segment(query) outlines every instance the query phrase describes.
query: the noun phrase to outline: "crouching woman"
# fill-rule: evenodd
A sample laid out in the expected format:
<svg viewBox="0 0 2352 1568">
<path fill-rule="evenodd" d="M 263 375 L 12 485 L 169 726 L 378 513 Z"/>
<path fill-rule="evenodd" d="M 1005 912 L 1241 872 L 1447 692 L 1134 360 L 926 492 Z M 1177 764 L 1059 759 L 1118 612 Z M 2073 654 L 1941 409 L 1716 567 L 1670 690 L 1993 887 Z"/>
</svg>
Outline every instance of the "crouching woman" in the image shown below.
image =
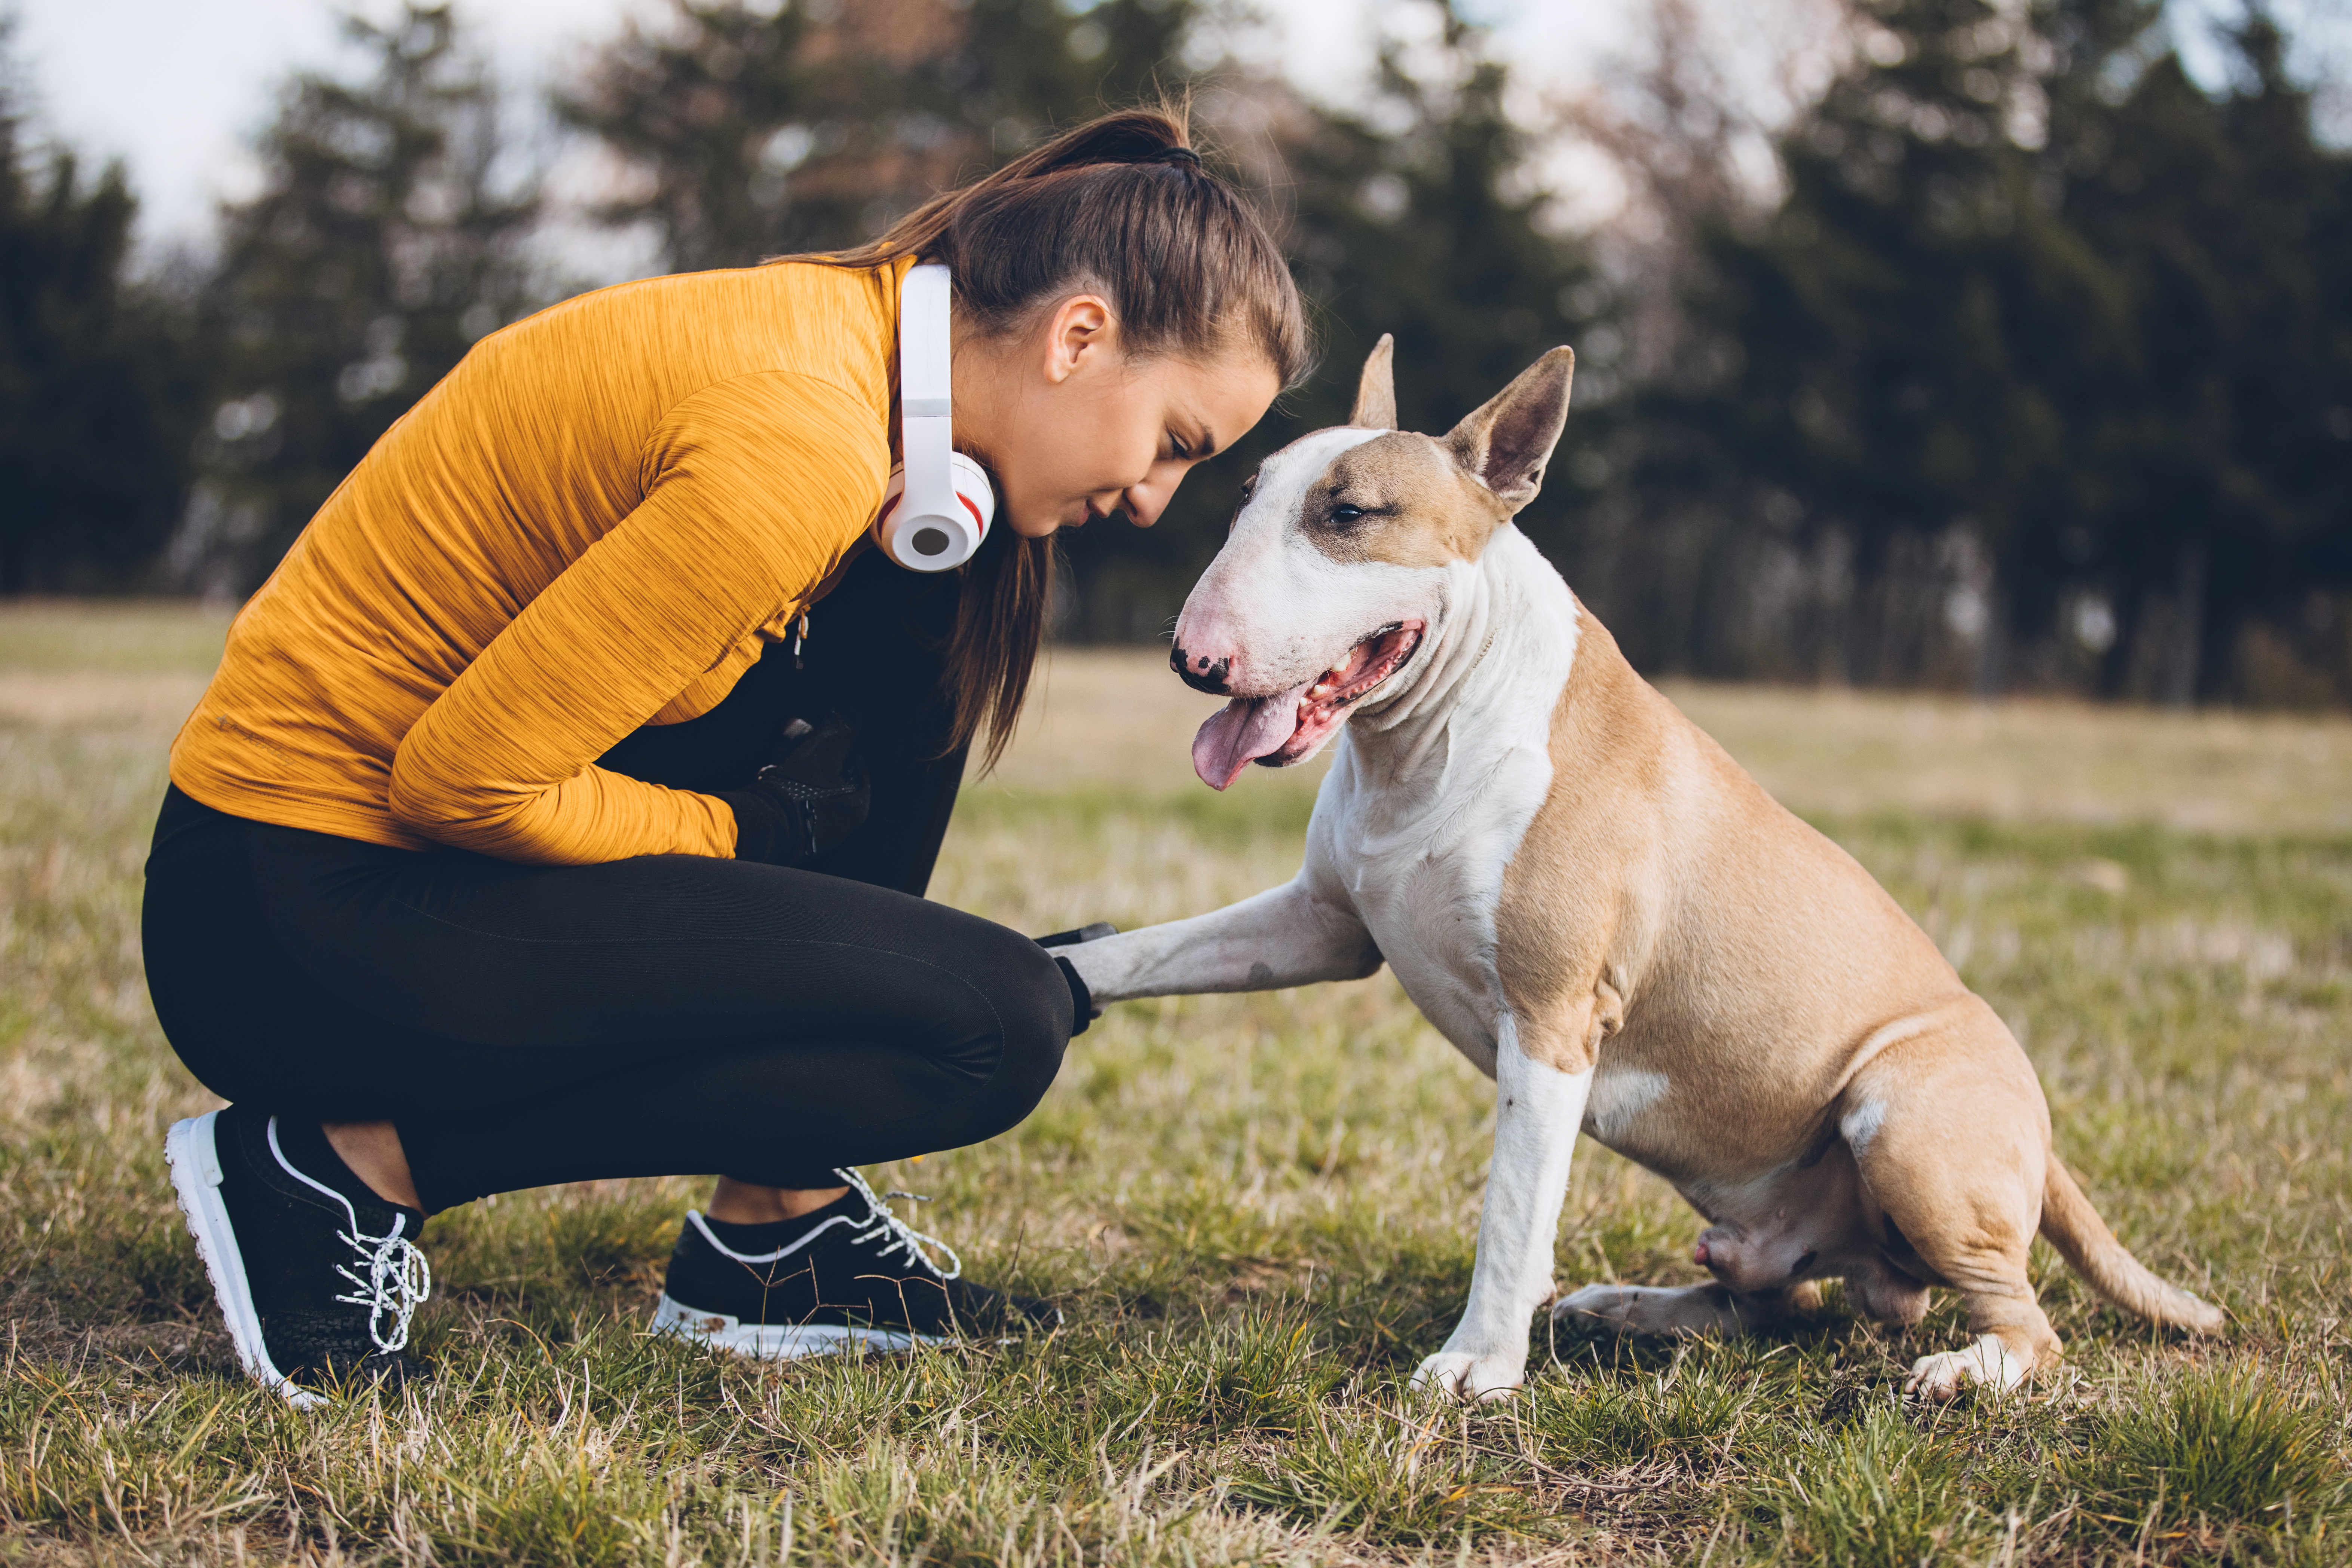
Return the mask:
<svg viewBox="0 0 2352 1568">
<path fill-rule="evenodd" d="M 231 1104 L 170 1130 L 173 1181 L 247 1371 L 299 1404 L 331 1383 L 411 1376 L 407 1321 L 430 1286 L 417 1232 L 430 1212 L 555 1182 L 723 1171 L 707 1214 L 690 1214 L 671 1262 L 660 1325 L 750 1353 L 778 1355 L 1015 1329 L 1053 1310 L 963 1281 L 873 1196 L 855 1167 L 986 1140 L 1023 1120 L 1046 1089 L 1087 1004 L 1074 972 L 1025 936 L 921 899 L 974 740 L 993 758 L 1017 716 L 1041 636 L 1053 531 L 1118 510 L 1148 527 L 1190 468 L 1251 427 L 1307 358 L 1300 305 L 1278 251 L 1241 198 L 1200 165 L 1177 119 L 1143 110 L 1099 119 L 921 208 L 864 250 L 631 283 L 572 300 L 488 337 L 382 439 L 320 510 L 233 627 L 222 666 L 178 740 L 147 873 L 144 954 L 157 1016 L 188 1069 Z M 998 489 L 999 520 L 966 568 L 919 575 L 867 545 L 896 453 L 900 282 L 918 259 L 951 269 L 952 430 Z"/>
</svg>

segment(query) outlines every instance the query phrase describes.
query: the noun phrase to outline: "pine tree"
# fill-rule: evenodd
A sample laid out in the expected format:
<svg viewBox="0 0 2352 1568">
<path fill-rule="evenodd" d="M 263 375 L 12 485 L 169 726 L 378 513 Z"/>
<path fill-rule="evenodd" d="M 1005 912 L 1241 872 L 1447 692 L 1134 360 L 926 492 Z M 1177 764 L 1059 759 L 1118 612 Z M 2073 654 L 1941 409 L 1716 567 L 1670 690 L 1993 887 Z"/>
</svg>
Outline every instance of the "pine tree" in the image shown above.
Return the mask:
<svg viewBox="0 0 2352 1568">
<path fill-rule="evenodd" d="M 168 532 L 188 484 L 194 363 L 162 291 L 130 281 L 126 268 L 135 204 L 119 164 L 89 181 L 70 149 L 30 150 L 5 54 L 0 52 L 0 595 L 113 587 L 138 579 Z"/>
<path fill-rule="evenodd" d="M 373 58 L 373 74 L 355 81 L 303 72 L 285 88 L 276 119 L 260 142 L 266 186 L 254 199 L 225 208 L 219 269 L 204 308 L 222 343 L 219 398 L 205 448 L 207 471 L 173 551 L 182 572 L 202 585 L 241 592 L 264 577 L 320 504 L 398 416 L 461 358 L 469 345 L 536 303 L 524 244 L 538 213 L 536 197 L 503 178 L 498 87 L 465 46 L 450 6 L 411 3 L 386 26 L 347 17 L 346 34 Z"/>
<path fill-rule="evenodd" d="M 871 237 L 930 195 L 1026 149 L 1040 131 L 1142 96 L 1158 81 L 1181 79 L 1175 54 L 1196 10 L 1192 0 L 1108 0 L 1078 16 L 1040 0 L 898 0 L 843 5 L 839 1 L 675 0 L 657 23 L 631 22 L 598 52 L 583 83 L 555 97 L 560 116 L 604 142 L 631 169 L 638 187 L 600 205 L 597 216 L 611 225 L 652 224 L 670 269 L 750 265 L 766 255 L 849 246 Z"/>
<path fill-rule="evenodd" d="M 2084 121 L 2086 147 L 2068 162 L 2067 218 L 2114 270 L 2126 308 L 2131 353 L 2120 374 L 2082 392 L 2098 409 L 2098 484 L 2072 535 L 2057 530 L 2058 560 L 2035 563 L 2089 576 L 2115 607 L 2119 628 L 2100 673 L 2105 690 L 2180 702 L 2231 694 L 2241 640 L 2258 621 L 2292 628 L 2313 591 L 2352 587 L 2352 158 L 2315 142 L 2310 92 L 2287 75 L 2284 34 L 2258 9 L 2228 32 L 2240 79 L 2217 100 L 2198 89 L 2169 53 L 2152 60 L 2112 106 L 2093 93 L 2068 107 Z"/>
<path fill-rule="evenodd" d="M 793 241 L 841 226 L 833 204 L 790 177 L 817 150 L 819 135 L 845 138 L 846 132 L 822 118 L 821 104 L 846 105 L 878 87 L 862 62 L 835 62 L 829 70 L 804 57 L 809 25 L 803 8 L 759 9 L 731 1 L 679 0 L 660 26 L 630 19 L 620 37 L 600 49 L 582 88 L 556 95 L 556 111 L 568 122 L 598 137 L 631 168 L 640 188 L 602 203 L 594 216 L 613 226 L 652 224 L 672 271 L 751 264 L 772 250 L 804 247 Z"/>
<path fill-rule="evenodd" d="M 1720 225 L 1709 242 L 1712 282 L 1691 307 L 1716 332 L 1723 372 L 1696 396 L 1661 397 L 1652 411 L 1681 434 L 1657 443 L 1645 479 L 1686 504 L 1771 520 L 1794 539 L 1839 542 L 1859 591 L 1825 628 L 1830 663 L 1862 679 L 1973 679 L 1980 686 L 2092 678 L 2103 689 L 2181 700 L 2225 694 L 2241 629 L 2338 566 L 2348 512 L 2326 411 L 2345 400 L 2346 158 L 2313 142 L 2308 99 L 2284 78 L 2276 29 L 2258 15 L 2236 34 L 2250 79 L 2218 101 L 2195 88 L 2161 39 L 2154 0 L 2049 0 L 2019 15 L 1978 0 L 1864 0 L 1859 58 L 1780 147 L 1790 194 L 1759 234 Z M 1753 529 L 1723 536 L 1728 554 L 1753 544 Z"/>
<path fill-rule="evenodd" d="M 1908 681 L 1932 673 L 1952 634 L 1990 639 L 1990 606 L 1939 598 L 1952 554 L 1980 547 L 1998 559 L 2066 481 L 2070 460 L 2059 416 L 2032 373 L 2037 345 L 2062 342 L 2061 359 L 2114 354 L 2097 328 L 2116 324 L 2105 273 L 2054 216 L 2015 125 L 2034 93 L 2030 33 L 1985 0 L 1865 0 L 1858 58 L 1780 148 L 1790 194 L 1761 235 L 1718 224 L 1708 243 L 1715 279 L 1696 311 L 1717 330 L 1725 375 L 1690 411 L 1724 448 L 1715 464 L 1654 464 L 1653 478 L 1680 471 L 1734 492 L 1719 502 L 1731 514 L 1782 518 L 1794 532 L 1842 540 L 1865 594 L 1822 657 L 1864 680 Z"/>
</svg>

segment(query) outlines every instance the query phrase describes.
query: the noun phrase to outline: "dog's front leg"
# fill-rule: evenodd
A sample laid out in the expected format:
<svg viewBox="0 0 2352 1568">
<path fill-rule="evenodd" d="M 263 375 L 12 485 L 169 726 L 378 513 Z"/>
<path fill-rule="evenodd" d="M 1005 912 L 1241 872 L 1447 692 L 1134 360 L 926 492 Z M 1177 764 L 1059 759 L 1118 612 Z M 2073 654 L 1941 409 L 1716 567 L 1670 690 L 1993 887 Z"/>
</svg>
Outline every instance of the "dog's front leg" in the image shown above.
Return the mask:
<svg viewBox="0 0 2352 1568">
<path fill-rule="evenodd" d="M 1335 897 L 1320 895 L 1303 878 L 1212 913 L 1149 927 L 1056 951 L 1076 967 L 1097 1004 L 1157 995 L 1262 990 L 1367 976 L 1383 962 L 1375 943 L 1352 908 Z"/>
<path fill-rule="evenodd" d="M 1494 1151 L 1483 1207 L 1471 1290 L 1463 1319 L 1442 1351 L 1425 1360 L 1414 1374 L 1414 1387 L 1433 1385 L 1466 1400 L 1503 1397 L 1524 1383 L 1530 1318 L 1552 1296 L 1555 1236 L 1592 1076 L 1591 1067 L 1567 1073 L 1532 1059 L 1520 1050 L 1515 1026 L 1506 1018 L 1496 1050 L 1497 1120 Z"/>
</svg>

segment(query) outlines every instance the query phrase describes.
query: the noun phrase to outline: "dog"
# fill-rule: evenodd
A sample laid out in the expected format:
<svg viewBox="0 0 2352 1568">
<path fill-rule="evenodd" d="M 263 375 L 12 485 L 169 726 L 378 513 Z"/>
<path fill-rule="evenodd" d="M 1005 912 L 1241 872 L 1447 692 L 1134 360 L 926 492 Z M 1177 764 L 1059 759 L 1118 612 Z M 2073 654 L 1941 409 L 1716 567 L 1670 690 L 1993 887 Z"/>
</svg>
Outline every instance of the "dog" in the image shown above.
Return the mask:
<svg viewBox="0 0 2352 1568">
<path fill-rule="evenodd" d="M 1574 354 L 1554 348 L 1443 438 L 1396 430 L 1390 338 L 1366 363 L 1349 424 L 1305 436 L 1269 458 L 1244 488 L 1228 538 L 1183 606 L 1170 662 L 1191 686 L 1231 698 L 1193 742 L 1195 771 L 1222 791 L 1248 765 L 1293 766 L 1338 737 L 1295 879 L 1229 908 L 1067 949 L 1096 1001 L 1285 987 L 1370 975 L 1386 961 L 1423 1014 L 1497 1086 L 1496 1128 L 1469 1295 L 1459 1325 L 1413 1380 L 1468 1398 L 1501 1396 L 1523 1384 L 1532 1312 L 1640 1333 L 1726 1334 L 1769 1325 L 1816 1304 L 1820 1280 L 1838 1277 L 1863 1314 L 1907 1328 L 1920 1322 L 1933 1286 L 1958 1289 L 1969 1307 L 1970 1343 L 1916 1359 L 1906 1387 L 1925 1399 L 2016 1387 L 2062 1351 L 2027 1274 L 2036 1228 L 2101 1295 L 2141 1318 L 2200 1331 L 2221 1326 L 2215 1307 L 2153 1276 L 2121 1246 L 2052 1151 L 2048 1110 L 2033 1068 L 2008 1029 L 1867 871 L 1781 805 L 1628 664 L 1612 638 L 1512 521 L 1535 497 L 1567 416 Z M 1579 1131 L 1668 1179 L 1708 1223 L 1695 1253 L 1714 1280 L 1683 1289 L 1597 1284 L 1554 1298 L 1555 1235 Z"/>
</svg>

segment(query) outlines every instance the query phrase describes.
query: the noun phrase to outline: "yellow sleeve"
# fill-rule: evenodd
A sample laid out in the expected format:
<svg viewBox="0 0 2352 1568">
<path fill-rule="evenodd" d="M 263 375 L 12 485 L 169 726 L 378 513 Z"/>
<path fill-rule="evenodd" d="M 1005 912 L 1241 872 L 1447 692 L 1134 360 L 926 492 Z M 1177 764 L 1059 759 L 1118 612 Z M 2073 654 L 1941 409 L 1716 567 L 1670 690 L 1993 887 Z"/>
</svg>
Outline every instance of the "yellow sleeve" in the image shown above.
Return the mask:
<svg viewBox="0 0 2352 1568">
<path fill-rule="evenodd" d="M 519 862 L 587 864 L 660 852 L 731 857 L 737 835 L 731 812 L 717 798 L 646 784 L 589 764 L 727 658 L 755 629 L 803 602 L 855 542 L 868 521 L 887 475 L 887 447 L 877 414 L 835 384 L 786 373 L 764 373 L 724 382 L 677 408 L 645 448 L 648 482 L 643 501 L 525 606 L 407 731 L 394 760 L 387 803 L 394 816 L 436 841 Z"/>
</svg>

